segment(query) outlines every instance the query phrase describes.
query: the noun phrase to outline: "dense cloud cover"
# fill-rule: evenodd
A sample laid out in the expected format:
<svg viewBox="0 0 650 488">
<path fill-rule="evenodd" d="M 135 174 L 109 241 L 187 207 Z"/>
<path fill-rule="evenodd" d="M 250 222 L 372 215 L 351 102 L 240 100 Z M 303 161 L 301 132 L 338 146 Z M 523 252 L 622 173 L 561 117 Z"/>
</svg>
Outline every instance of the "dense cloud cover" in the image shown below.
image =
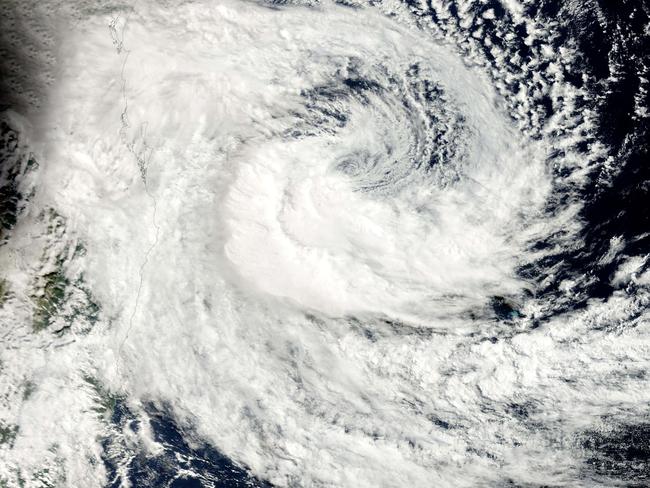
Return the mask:
<svg viewBox="0 0 650 488">
<path fill-rule="evenodd" d="M 643 486 L 650 479 L 648 271 L 648 12 L 641 2 L 426 1 L 342 2 L 142 1 L 119 4 L 104 2 L 5 2 L 2 8 L 2 126 L 0 192 L 0 486 L 338 486 L 342 487 L 467 486 Z"/>
</svg>

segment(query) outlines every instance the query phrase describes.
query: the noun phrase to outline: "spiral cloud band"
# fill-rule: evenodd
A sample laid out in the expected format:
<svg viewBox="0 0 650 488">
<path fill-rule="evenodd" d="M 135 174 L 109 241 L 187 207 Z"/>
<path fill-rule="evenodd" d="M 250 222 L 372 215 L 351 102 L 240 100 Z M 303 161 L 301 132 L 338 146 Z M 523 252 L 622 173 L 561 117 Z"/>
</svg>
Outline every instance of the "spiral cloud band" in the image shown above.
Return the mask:
<svg viewBox="0 0 650 488">
<path fill-rule="evenodd" d="M 650 479 L 648 272 L 647 171 L 641 165 L 647 128 L 647 58 L 640 56 L 650 31 L 647 7 L 624 1 L 617 14 L 592 2 L 457 1 L 281 2 L 232 0 L 143 2 L 122 4 L 101 1 L 6 4 L 3 112 L 2 223 L 0 294 L 0 486 L 221 487 L 237 486 L 436 487 L 644 486 Z M 607 61 L 587 52 L 599 42 Z"/>
</svg>

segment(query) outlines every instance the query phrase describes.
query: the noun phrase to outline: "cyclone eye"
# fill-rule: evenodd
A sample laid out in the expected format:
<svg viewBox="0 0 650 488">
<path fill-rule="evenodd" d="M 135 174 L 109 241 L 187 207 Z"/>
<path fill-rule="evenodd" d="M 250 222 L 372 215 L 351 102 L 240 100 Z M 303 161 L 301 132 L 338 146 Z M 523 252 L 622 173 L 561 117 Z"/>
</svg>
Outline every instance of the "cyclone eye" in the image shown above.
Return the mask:
<svg viewBox="0 0 650 488">
<path fill-rule="evenodd" d="M 373 157 L 370 153 L 358 152 L 357 153 L 347 156 L 335 165 L 335 169 L 349 177 L 360 177 L 373 169 L 377 165 L 379 157 Z"/>
<path fill-rule="evenodd" d="M 392 72 L 390 67 L 381 63 L 368 63 L 356 58 L 330 59 L 341 66 L 329 75 L 329 83 L 300 91 L 304 109 L 296 113 L 295 126 L 288 131 L 289 138 L 324 137 L 328 140 L 328 147 L 335 159 L 332 166 L 350 178 L 353 185 L 360 191 L 398 192 L 412 178 L 424 178 L 434 186 L 442 186 L 458 181 L 469 150 L 465 142 L 471 139 L 463 110 L 446 91 L 441 82 L 434 79 L 432 70 L 416 62 L 401 72 Z"/>
<path fill-rule="evenodd" d="M 642 0 L 128 0 L 0 0 L 0 487 L 244 487 L 412 488 L 649 486 L 650 257 L 648 123 L 650 12 Z"/>
</svg>

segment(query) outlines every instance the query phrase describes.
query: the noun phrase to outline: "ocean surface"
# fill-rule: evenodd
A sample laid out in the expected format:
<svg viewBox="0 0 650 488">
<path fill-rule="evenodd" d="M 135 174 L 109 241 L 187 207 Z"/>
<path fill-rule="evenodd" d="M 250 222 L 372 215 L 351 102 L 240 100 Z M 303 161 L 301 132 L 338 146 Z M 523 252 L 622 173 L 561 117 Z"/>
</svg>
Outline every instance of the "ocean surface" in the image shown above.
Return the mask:
<svg viewBox="0 0 650 488">
<path fill-rule="evenodd" d="M 0 487 L 148 488 L 243 487 L 550 487 L 650 487 L 650 5 L 642 0 L 399 0 L 283 1 L 213 0 L 2 0 L 0 14 Z"/>
</svg>

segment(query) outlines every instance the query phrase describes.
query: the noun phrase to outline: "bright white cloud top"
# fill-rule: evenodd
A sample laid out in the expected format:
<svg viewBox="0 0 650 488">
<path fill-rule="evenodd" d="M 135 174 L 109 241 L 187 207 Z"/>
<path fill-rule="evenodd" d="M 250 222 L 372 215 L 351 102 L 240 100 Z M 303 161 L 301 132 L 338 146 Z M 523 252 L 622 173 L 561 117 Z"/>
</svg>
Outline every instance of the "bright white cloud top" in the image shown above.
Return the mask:
<svg viewBox="0 0 650 488">
<path fill-rule="evenodd" d="M 0 446 L 0 486 L 127 486 L 134 459 L 165 451 L 147 424 L 154 404 L 256 477 L 279 486 L 402 487 L 523 486 L 592 486 L 605 481 L 585 473 L 585 433 L 599 429 L 598 420 L 612 415 L 631 420 L 647 415 L 648 393 L 647 275 L 644 256 L 630 256 L 611 279 L 618 292 L 560 316 L 547 313 L 590 279 L 586 273 L 562 282 L 557 297 L 538 293 L 557 270 L 540 264 L 560 248 L 579 249 L 586 223 L 579 217 L 588 170 L 613 163 L 606 146 L 594 141 L 594 112 L 580 103 L 590 92 L 564 80 L 578 49 L 570 42 L 555 51 L 555 31 L 524 15 L 519 1 L 502 2 L 507 13 L 526 25 L 533 56 L 525 62 L 513 51 L 492 46 L 490 60 L 475 47 L 488 43 L 480 26 L 494 17 L 493 9 L 478 13 L 460 1 L 461 23 L 443 23 L 449 5 L 430 2 L 439 22 L 428 21 L 400 3 L 346 6 L 331 3 L 282 5 L 222 0 L 193 2 L 143 2 L 108 10 L 71 6 L 51 35 L 56 62 L 45 102 L 39 109 L 6 116 L 40 165 L 24 179 L 36 191 L 0 258 L 9 294 L 0 308 L 2 423 L 12 441 Z M 115 422 L 115 405 L 128 407 L 130 421 Z M 543 97 L 553 103 L 552 115 L 543 116 Z M 624 247 L 612 241 L 610 262 Z M 632 296 L 622 291 L 629 282 L 640 288 Z"/>
</svg>

